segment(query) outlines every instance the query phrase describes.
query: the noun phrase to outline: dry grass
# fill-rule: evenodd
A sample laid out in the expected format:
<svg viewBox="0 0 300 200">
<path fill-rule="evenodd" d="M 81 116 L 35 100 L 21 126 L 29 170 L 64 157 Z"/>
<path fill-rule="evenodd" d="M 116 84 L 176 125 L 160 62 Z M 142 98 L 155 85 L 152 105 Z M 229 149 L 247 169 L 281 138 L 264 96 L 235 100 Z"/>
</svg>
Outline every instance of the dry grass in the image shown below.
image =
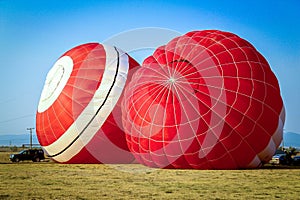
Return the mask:
<svg viewBox="0 0 300 200">
<path fill-rule="evenodd" d="M 0 199 L 300 199 L 300 169 L 280 169 L 274 168 L 254 170 L 220 170 L 216 171 L 208 170 L 203 171 L 193 170 L 172 170 L 150 169 L 137 164 L 129 165 L 72 165 L 58 164 L 51 162 L 31 163 L 33 162 L 11 163 L 7 161 L 9 153 L 0 153 L 0 187 Z"/>
</svg>

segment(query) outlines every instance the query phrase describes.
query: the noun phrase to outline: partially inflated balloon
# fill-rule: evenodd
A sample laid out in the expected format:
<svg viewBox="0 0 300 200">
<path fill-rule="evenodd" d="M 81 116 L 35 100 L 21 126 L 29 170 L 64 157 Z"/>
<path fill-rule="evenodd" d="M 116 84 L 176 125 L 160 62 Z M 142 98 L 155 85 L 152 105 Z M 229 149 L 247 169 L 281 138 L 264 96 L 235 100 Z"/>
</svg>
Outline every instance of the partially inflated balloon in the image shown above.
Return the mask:
<svg viewBox="0 0 300 200">
<path fill-rule="evenodd" d="M 41 96 L 36 117 L 36 127 L 38 139 L 41 145 L 49 156 L 58 162 L 65 163 L 128 163 L 132 162 L 134 158 L 129 151 L 127 147 L 124 133 L 121 126 L 121 116 L 120 102 L 122 97 L 122 93 L 128 79 L 129 70 L 139 65 L 132 58 L 120 50 L 111 46 L 94 43 L 88 43 L 76 47 L 63 54 L 56 62 L 48 74 Z"/>
<path fill-rule="evenodd" d="M 285 112 L 277 79 L 271 70 L 266 60 L 250 43 L 234 34 L 215 30 L 190 32 L 172 40 L 166 45 L 158 48 L 152 56 L 148 57 L 134 75 L 126 89 L 122 105 L 122 120 L 126 134 L 126 138 L 129 148 L 139 162 L 147 166 L 163 168 L 225 169 L 253 168 L 269 161 L 282 139 L 283 128 Z"/>
</svg>

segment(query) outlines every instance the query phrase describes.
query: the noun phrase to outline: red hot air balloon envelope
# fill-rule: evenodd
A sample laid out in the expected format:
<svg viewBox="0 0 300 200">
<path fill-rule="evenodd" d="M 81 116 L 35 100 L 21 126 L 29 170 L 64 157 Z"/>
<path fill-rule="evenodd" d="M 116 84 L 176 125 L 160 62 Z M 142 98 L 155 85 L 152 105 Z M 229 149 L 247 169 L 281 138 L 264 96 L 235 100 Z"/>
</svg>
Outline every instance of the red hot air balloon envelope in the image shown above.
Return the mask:
<svg viewBox="0 0 300 200">
<path fill-rule="evenodd" d="M 282 140 L 283 128 L 285 113 L 278 83 L 266 60 L 250 43 L 234 34 L 215 30 L 207 30 L 205 31 L 193 31 L 172 40 L 166 45 L 158 48 L 153 54 L 144 61 L 142 67 L 137 70 L 126 88 L 122 105 L 122 120 L 126 134 L 126 138 L 129 148 L 139 162 L 150 167 L 167 168 L 223 169 L 256 168 L 269 161 Z"/>
<path fill-rule="evenodd" d="M 122 92 L 129 77 L 129 70 L 138 65 L 132 58 L 115 47 L 94 43 L 88 43 L 76 47 L 63 54 L 56 62 L 48 74 L 46 80 L 40 99 L 36 116 L 36 127 L 38 139 L 41 145 L 48 155 L 56 161 L 62 163 L 128 163 L 133 162 L 134 158 L 128 149 L 126 142 L 124 133 L 121 127 L 121 114 L 120 103 L 122 96 Z"/>
</svg>

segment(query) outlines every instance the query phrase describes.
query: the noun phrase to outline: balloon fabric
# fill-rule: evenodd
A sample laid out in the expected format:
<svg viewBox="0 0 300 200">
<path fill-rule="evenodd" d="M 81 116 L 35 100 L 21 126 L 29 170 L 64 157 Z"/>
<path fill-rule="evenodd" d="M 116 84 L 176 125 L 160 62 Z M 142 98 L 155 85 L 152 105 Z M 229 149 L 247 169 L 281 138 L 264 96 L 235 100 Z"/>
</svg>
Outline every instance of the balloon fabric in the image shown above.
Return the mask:
<svg viewBox="0 0 300 200">
<path fill-rule="evenodd" d="M 285 118 L 285 113 L 278 82 L 267 61 L 249 42 L 232 33 L 215 30 L 207 30 L 203 31 L 193 31 L 172 40 L 165 45 L 156 49 L 152 56 L 145 59 L 142 65 L 133 76 L 131 82 L 127 85 L 122 103 L 122 120 L 126 135 L 128 147 L 138 161 L 147 166 L 159 168 L 198 169 L 229 169 L 256 168 L 269 161 L 281 143 Z"/>
<path fill-rule="evenodd" d="M 47 75 L 44 87 L 40 99 L 36 116 L 36 129 L 39 142 L 49 157 L 58 162 L 63 163 L 131 163 L 134 159 L 127 146 L 121 122 L 121 113 L 120 103 L 126 83 L 129 79 L 129 70 L 139 65 L 138 63 L 125 53 L 115 47 L 97 43 L 86 43 L 73 48 L 62 55 L 56 62 Z"/>
</svg>

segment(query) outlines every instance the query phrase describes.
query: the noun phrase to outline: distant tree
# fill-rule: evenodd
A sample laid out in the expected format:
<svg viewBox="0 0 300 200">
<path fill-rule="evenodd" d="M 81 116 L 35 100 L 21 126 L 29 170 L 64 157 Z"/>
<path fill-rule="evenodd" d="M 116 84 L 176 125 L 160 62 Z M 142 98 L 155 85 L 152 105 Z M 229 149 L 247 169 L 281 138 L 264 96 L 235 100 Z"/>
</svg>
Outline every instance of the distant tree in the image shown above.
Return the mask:
<svg viewBox="0 0 300 200">
<path fill-rule="evenodd" d="M 17 152 L 18 148 L 16 146 L 12 146 L 11 148 L 10 146 L 10 150 L 13 152 Z"/>
<path fill-rule="evenodd" d="M 292 156 L 297 155 L 298 152 L 296 148 L 292 147 L 291 147 L 284 149 L 285 154 L 286 153 L 287 164 L 291 164 L 293 160 Z"/>
</svg>

